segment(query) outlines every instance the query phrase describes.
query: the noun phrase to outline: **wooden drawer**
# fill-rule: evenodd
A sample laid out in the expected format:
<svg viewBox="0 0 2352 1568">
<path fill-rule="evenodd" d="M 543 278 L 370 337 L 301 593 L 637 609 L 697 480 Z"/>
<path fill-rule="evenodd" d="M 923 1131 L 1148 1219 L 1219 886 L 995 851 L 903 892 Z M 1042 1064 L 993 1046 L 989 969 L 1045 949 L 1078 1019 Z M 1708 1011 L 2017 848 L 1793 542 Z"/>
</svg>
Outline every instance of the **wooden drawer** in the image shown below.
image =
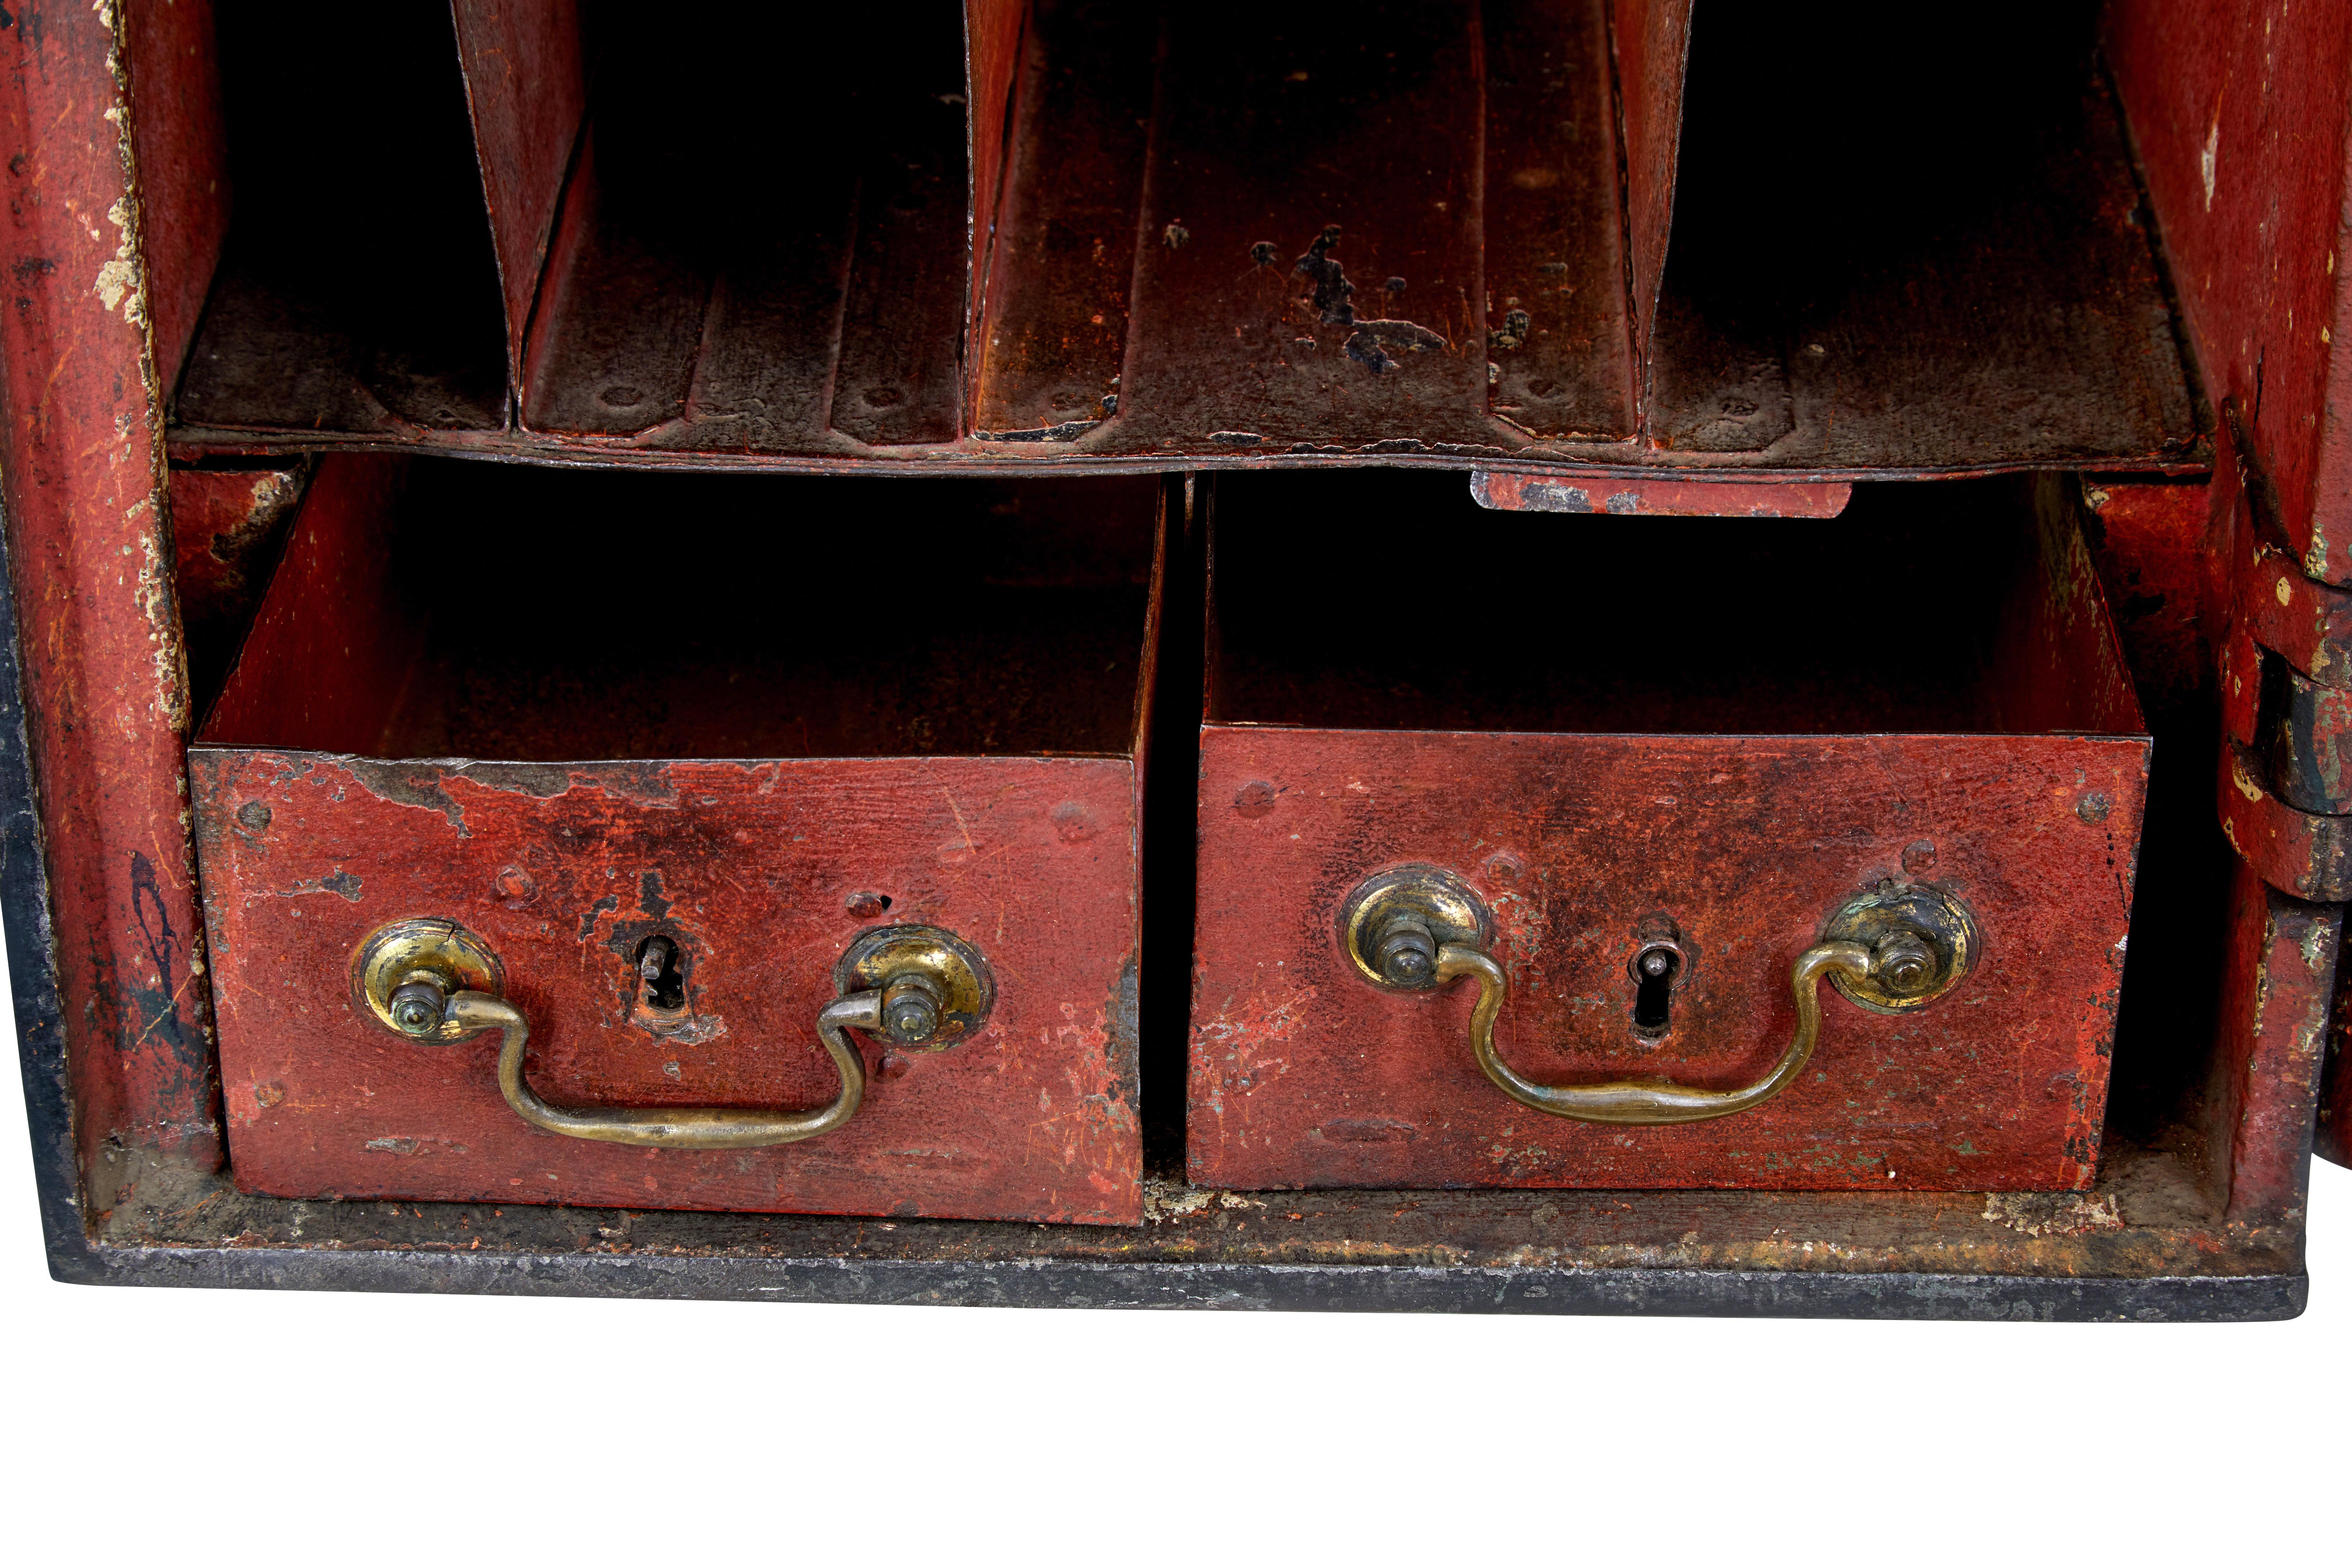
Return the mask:
<svg viewBox="0 0 2352 1568">
<path fill-rule="evenodd" d="M 1455 486 L 1403 475 L 1302 480 L 1264 474 L 1221 480 L 1213 514 L 1209 705 L 1200 775 L 1197 942 L 1188 1117 L 1189 1176 L 1221 1186 L 1495 1186 L 2059 1189 L 2087 1187 L 2095 1172 L 2149 748 L 2098 584 L 2055 480 L 1864 486 L 1834 523 L 1678 519 L 1669 533 L 1479 512 Z M 1423 910 L 1429 941 L 1396 927 L 1402 977 L 1449 951 L 1460 982 L 1413 989 L 1380 979 L 1380 910 L 1355 912 L 1367 883 L 1443 875 L 1456 903 Z M 1496 1072 L 1483 1071 L 1470 1040 L 1482 992 L 1492 997 Z M 1800 1068 L 1791 1047 L 1817 994 L 1817 1043 Z M 1489 955 L 1491 980 L 1457 949 Z"/>
<path fill-rule="evenodd" d="M 1136 1041 L 1139 738 L 1148 708 L 1160 487 L 1152 479 L 860 485 L 821 479 L 584 473 L 346 456 L 325 460 L 237 668 L 191 754 L 194 819 L 214 963 L 231 1161 L 240 1185 L 265 1194 L 1134 1223 L 1139 1215 Z M 470 1013 L 419 1041 L 378 1015 L 399 973 L 365 987 L 372 935 L 406 921 L 451 921 L 496 961 L 449 963 L 474 991 L 499 991 L 529 1028 L 520 1104 L 500 1087 L 501 1029 L 466 1033 Z M 904 978 L 898 947 L 849 972 L 880 930 L 906 939 L 944 931 L 974 974 L 944 978 L 937 1033 L 895 1045 L 872 1011 L 837 1026 L 851 1060 L 840 1064 L 820 1042 L 820 1010 Z M 862 1077 L 863 1103 L 830 1131 L 773 1143 L 734 1123 L 686 1148 L 566 1135 L 520 1113 L 536 1096 L 554 1122 L 624 1112 L 633 1139 L 718 1108 L 768 1121 L 831 1105 Z"/>
</svg>

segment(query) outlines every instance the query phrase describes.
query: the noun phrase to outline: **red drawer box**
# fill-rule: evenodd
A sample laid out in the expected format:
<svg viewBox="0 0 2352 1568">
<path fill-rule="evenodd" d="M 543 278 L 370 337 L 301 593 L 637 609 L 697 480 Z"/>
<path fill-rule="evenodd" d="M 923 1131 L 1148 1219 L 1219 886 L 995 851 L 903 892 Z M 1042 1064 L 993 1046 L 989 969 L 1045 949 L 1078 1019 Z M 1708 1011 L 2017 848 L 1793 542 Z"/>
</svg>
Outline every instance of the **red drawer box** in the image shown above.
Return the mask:
<svg viewBox="0 0 2352 1568">
<path fill-rule="evenodd" d="M 2039 1190 L 2087 1187 L 2097 1160 L 2149 749 L 2100 590 L 2057 480 L 1863 486 L 1836 522 L 1685 520 L 1632 529 L 1479 511 L 1454 483 L 1415 475 L 1224 478 L 1213 505 L 1209 708 L 1202 740 L 1188 1173 L 1195 1183 L 1243 1188 L 1526 1186 Z"/>
<path fill-rule="evenodd" d="M 861 485 L 827 479 L 567 472 L 440 459 L 326 458 L 236 670 L 191 753 L 194 821 L 214 965 L 231 1163 L 241 1186 L 262 1194 L 1135 1223 L 1139 1216 L 1135 1017 L 1139 740 L 1148 711 L 1160 487 L 1153 479 Z"/>
</svg>

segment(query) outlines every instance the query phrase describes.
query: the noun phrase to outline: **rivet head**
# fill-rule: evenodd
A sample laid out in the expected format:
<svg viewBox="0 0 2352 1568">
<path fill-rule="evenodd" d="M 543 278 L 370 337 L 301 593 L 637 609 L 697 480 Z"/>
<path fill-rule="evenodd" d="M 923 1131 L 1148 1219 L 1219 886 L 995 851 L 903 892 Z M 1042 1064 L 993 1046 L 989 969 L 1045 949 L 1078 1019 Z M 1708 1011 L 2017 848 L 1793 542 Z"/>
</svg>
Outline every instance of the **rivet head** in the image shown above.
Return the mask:
<svg viewBox="0 0 2352 1568">
<path fill-rule="evenodd" d="M 428 1036 L 437 1031 L 443 1023 L 446 1008 L 446 998 L 440 988 L 427 981 L 416 980 L 404 984 L 394 991 L 387 1003 L 387 1010 L 395 1027 L 403 1033 L 415 1037 Z"/>
<path fill-rule="evenodd" d="M 943 1001 L 936 985 L 927 976 L 910 975 L 893 981 L 885 988 L 882 1006 L 883 1030 L 891 1039 L 905 1044 L 917 1044 L 930 1037 L 940 1027 Z"/>
<path fill-rule="evenodd" d="M 1937 957 L 1932 946 L 1916 931 L 1899 930 L 1885 934 L 1875 947 L 1874 967 L 1880 983 L 1891 993 L 1906 995 L 1920 994 L 1934 984 L 1938 970 Z"/>
<path fill-rule="evenodd" d="M 1412 989 L 1426 987 L 1433 977 L 1436 960 L 1436 942 L 1426 925 L 1417 920 L 1402 919 L 1392 921 L 1376 942 L 1372 956 L 1374 968 L 1391 984 Z"/>
</svg>

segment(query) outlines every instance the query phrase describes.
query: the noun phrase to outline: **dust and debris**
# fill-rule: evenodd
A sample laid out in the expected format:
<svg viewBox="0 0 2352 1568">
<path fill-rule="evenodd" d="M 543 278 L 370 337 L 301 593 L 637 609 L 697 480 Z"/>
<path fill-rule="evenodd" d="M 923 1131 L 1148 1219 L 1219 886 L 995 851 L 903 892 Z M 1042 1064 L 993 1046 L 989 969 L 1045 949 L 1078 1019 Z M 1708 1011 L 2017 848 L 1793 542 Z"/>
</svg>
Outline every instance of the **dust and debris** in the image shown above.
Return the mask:
<svg viewBox="0 0 2352 1568">
<path fill-rule="evenodd" d="M 1447 348 L 1447 340 L 1442 335 L 1410 321 L 1381 320 L 1361 322 L 1345 343 L 1347 356 L 1368 366 L 1376 375 L 1398 368 L 1398 362 L 1388 351 L 1410 354 Z"/>
<path fill-rule="evenodd" d="M 2075 1237 L 2123 1228 L 2125 1224 L 2114 1194 L 2089 1195 L 2077 1193 L 1988 1193 L 1981 1218 L 2007 1226 L 2029 1237 Z"/>
</svg>

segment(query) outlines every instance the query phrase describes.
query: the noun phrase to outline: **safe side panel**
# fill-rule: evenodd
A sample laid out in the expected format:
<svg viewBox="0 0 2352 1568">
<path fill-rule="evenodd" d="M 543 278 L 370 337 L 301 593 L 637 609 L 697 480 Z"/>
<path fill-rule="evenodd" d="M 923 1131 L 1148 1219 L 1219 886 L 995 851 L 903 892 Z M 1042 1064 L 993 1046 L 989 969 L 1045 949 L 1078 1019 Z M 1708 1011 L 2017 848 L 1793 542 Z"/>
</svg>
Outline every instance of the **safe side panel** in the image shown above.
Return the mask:
<svg viewBox="0 0 2352 1568">
<path fill-rule="evenodd" d="M 2095 1169 L 2144 791 L 2147 742 L 2070 737 L 1655 737 L 1369 732 L 1209 727 L 1202 735 L 1200 895 L 1189 1100 L 1189 1176 L 1217 1186 L 1739 1186 L 1867 1190 L 2084 1188 Z M 1552 1119 L 1512 1102 L 1480 1074 L 1466 1042 L 1473 985 L 1418 995 L 1381 993 L 1360 978 L 1341 952 L 1336 922 L 1349 890 L 1370 873 L 1419 861 L 1459 871 L 1492 907 L 1511 993 L 1496 1031 L 1502 1058 L 1543 1083 L 1660 1077 L 1725 1089 L 1762 1077 L 1795 1026 L 1790 966 L 1846 899 L 1885 879 L 1912 876 L 1960 896 L 1981 927 L 1981 960 L 1958 990 L 1906 1017 L 1864 1012 L 1823 985 L 1821 1044 L 1801 1080 L 1757 1110 L 1680 1127 L 1613 1127 Z M 1675 920 L 1696 956 L 1672 1003 L 1670 1033 L 1652 1045 L 1633 1032 L 1635 925 L 1659 912 Z"/>
<path fill-rule="evenodd" d="M 1133 1026 L 1136 860 L 1132 766 L 1122 759 L 948 759 L 542 765 L 372 763 L 311 753 L 198 748 L 191 755 L 234 1172 L 241 1187 L 261 1194 L 1127 1223 L 1139 1219 L 1139 1152 Z M 881 922 L 943 925 L 979 948 L 994 971 L 998 1003 L 984 1032 L 947 1050 L 883 1057 L 869 1039 L 865 1108 L 842 1130 L 794 1144 L 717 1152 L 624 1147 L 539 1131 L 509 1110 L 496 1082 L 497 1036 L 425 1047 L 391 1033 L 353 1004 L 348 976 L 353 950 L 383 922 L 415 915 L 453 917 L 485 939 L 505 964 L 508 995 L 531 1022 L 530 1081 L 558 1104 L 809 1108 L 830 1100 L 836 1084 L 814 1029 L 838 956 L 856 932 Z M 647 1022 L 631 958 L 659 929 L 685 951 L 686 1016 Z"/>
</svg>

